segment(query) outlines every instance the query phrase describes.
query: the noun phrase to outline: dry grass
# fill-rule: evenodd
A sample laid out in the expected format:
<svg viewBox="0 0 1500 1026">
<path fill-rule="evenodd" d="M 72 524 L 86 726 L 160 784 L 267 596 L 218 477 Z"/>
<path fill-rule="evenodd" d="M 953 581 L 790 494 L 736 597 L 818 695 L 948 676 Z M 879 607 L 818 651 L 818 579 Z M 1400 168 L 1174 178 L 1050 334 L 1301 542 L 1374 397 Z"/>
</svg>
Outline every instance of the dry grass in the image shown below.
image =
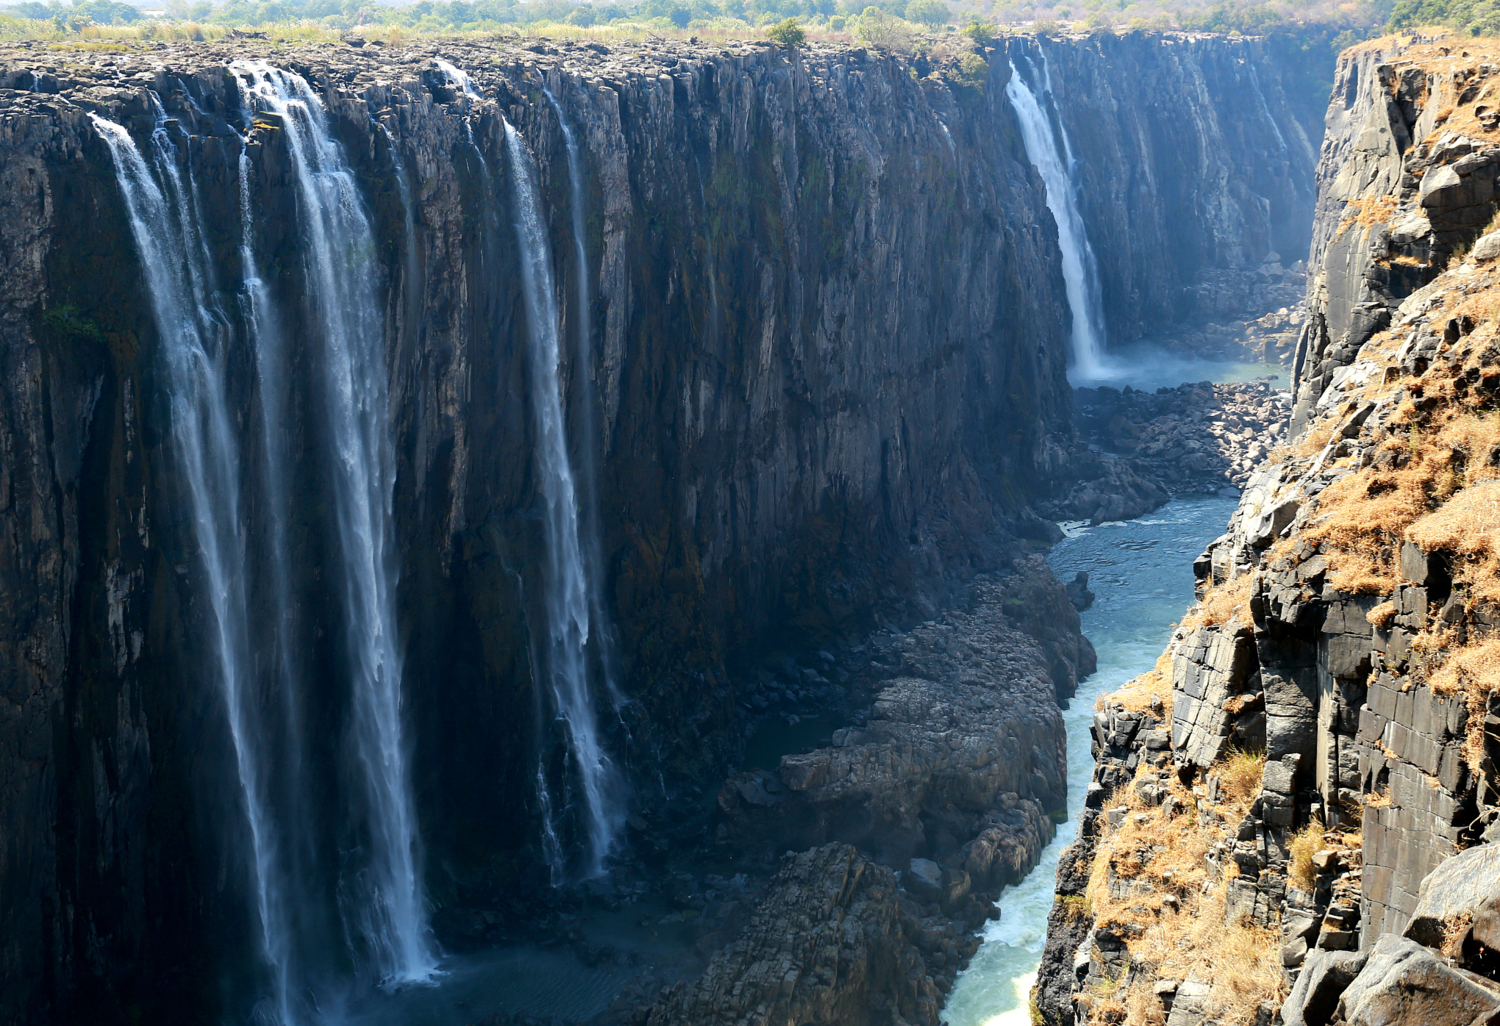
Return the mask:
<svg viewBox="0 0 1500 1026">
<path fill-rule="evenodd" d="M 1443 925 L 1444 929 L 1440 950 L 1444 957 L 1451 960 L 1456 960 L 1461 956 L 1463 944 L 1468 937 L 1473 923 L 1473 914 L 1469 910 L 1445 917 Z"/>
<path fill-rule="evenodd" d="M 1100 697 L 1096 702 L 1096 709 L 1103 709 L 1109 702 L 1117 702 L 1128 712 L 1152 711 L 1159 704 L 1164 720 L 1169 722 L 1172 714 L 1173 698 L 1171 667 L 1171 648 L 1165 648 L 1159 656 L 1153 669 L 1130 680 L 1117 691 Z"/>
<path fill-rule="evenodd" d="M 1334 587 L 1350 593 L 1388 593 L 1396 582 L 1395 561 L 1401 540 L 1411 539 L 1431 551 L 1462 538 L 1470 568 L 1456 568 L 1458 579 L 1479 586 L 1479 594 L 1500 599 L 1500 546 L 1495 543 L 1500 524 L 1500 492 L 1473 487 L 1500 479 L 1500 416 L 1456 400 L 1450 379 L 1445 382 L 1430 375 L 1404 384 L 1410 396 L 1389 420 L 1398 430 L 1376 445 L 1372 462 L 1331 483 L 1317 499 L 1316 518 L 1302 538 L 1318 546 L 1328 558 Z M 1418 403 L 1435 407 L 1424 414 Z M 1451 512 L 1442 511 L 1458 499 Z"/>
<path fill-rule="evenodd" d="M 1167 1016 L 1160 999 L 1154 992 L 1151 981 L 1138 977 L 1131 984 L 1124 1000 L 1126 1012 L 1125 1022 L 1131 1026 L 1164 1026 Z"/>
<path fill-rule="evenodd" d="M 1439 508 L 1415 520 L 1406 531 L 1406 537 L 1426 551 L 1444 551 L 1464 561 L 1457 568 L 1461 578 L 1482 588 L 1478 597 L 1500 599 L 1500 481 L 1491 480 L 1481 482 L 1457 492 Z M 1493 445 L 1500 446 L 1500 430 Z M 1486 427 L 1495 427 L 1486 417 Z"/>
<path fill-rule="evenodd" d="M 1162 1024 L 1166 1019 L 1148 981 L 1153 978 L 1186 978 L 1191 971 L 1212 982 L 1210 1000 L 1215 1021 L 1225 1026 L 1248 1026 L 1263 1001 L 1278 1001 L 1285 993 L 1278 932 L 1226 919 L 1228 875 L 1211 875 L 1207 855 L 1246 813 L 1258 792 L 1264 756 L 1236 751 L 1215 769 L 1223 782 L 1218 818 L 1196 816 L 1196 796 L 1171 775 L 1165 784 L 1181 812 L 1168 816 L 1167 806 L 1146 807 L 1132 785 L 1114 796 L 1105 807 L 1125 806 L 1128 811 L 1119 828 L 1106 829 L 1097 846 L 1087 892 L 1098 926 L 1118 928 L 1128 941 L 1132 961 L 1150 968 L 1123 991 L 1116 983 L 1104 985 L 1087 1000 L 1089 1023 Z M 1148 884 L 1147 892 L 1116 900 L 1109 895 L 1110 876 Z M 1153 771 L 1142 767 L 1138 779 Z"/>
<path fill-rule="evenodd" d="M 1210 585 L 1202 600 L 1187 612 L 1180 625 L 1189 630 L 1228 623 L 1236 618 L 1249 623 L 1248 601 L 1254 592 L 1260 573 L 1256 571 L 1232 579 L 1220 585 Z"/>
<path fill-rule="evenodd" d="M 1428 684 L 1439 694 L 1463 696 L 1469 712 L 1464 748 L 1465 761 L 1476 773 L 1481 770 L 1485 755 L 1485 721 L 1490 697 L 1500 685 L 1500 638 L 1488 637 L 1463 646 L 1454 645 L 1455 637 L 1452 631 L 1433 631 L 1419 635 L 1413 644 L 1414 651 L 1421 651 L 1429 663 L 1437 663 L 1428 675 Z"/>
<path fill-rule="evenodd" d="M 1232 802 L 1248 804 L 1259 794 L 1266 760 L 1265 751 L 1251 751 L 1231 750 L 1217 769 L 1222 791 Z"/>
<path fill-rule="evenodd" d="M 1336 237 L 1341 237 L 1349 227 L 1357 224 L 1366 229 L 1374 225 L 1388 223 L 1395 214 L 1399 206 L 1398 198 L 1393 195 L 1375 196 L 1363 196 L 1348 202 L 1344 218 L 1340 221 Z"/>
<path fill-rule="evenodd" d="M 1386 629 L 1394 618 L 1396 608 L 1393 601 L 1386 601 L 1376 605 L 1366 615 L 1367 622 L 1381 629 Z"/>
<path fill-rule="evenodd" d="M 1312 891 L 1315 883 L 1315 875 L 1313 861 L 1314 854 L 1323 847 L 1323 825 L 1314 819 L 1293 836 L 1288 848 L 1289 852 L 1287 874 L 1289 882 L 1294 886 L 1305 891 Z"/>
</svg>

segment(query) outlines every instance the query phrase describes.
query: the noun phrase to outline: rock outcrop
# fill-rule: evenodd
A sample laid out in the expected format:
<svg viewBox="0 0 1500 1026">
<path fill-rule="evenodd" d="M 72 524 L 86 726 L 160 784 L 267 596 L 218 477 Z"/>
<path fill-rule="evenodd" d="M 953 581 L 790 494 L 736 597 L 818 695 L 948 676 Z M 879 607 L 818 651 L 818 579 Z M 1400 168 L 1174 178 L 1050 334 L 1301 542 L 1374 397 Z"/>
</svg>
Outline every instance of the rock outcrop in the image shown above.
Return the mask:
<svg viewBox="0 0 1500 1026">
<path fill-rule="evenodd" d="M 1226 488 L 1243 489 L 1254 469 L 1285 440 L 1290 394 L 1263 382 L 1217 384 L 1203 382 L 1150 391 L 1105 387 L 1076 389 L 1083 430 L 1092 443 L 1120 455 L 1136 473 L 1174 495 L 1215 494 Z"/>
<path fill-rule="evenodd" d="M 1066 797 L 1064 736 L 1057 700 L 1095 669 L 1092 647 L 1077 631 L 1078 613 L 1039 557 L 1023 558 L 1008 577 L 978 579 L 970 602 L 908 632 L 881 641 L 874 665 L 881 670 L 870 708 L 834 734 L 832 747 L 783 756 L 774 772 L 755 767 L 728 780 L 719 792 L 719 843 L 735 851 L 803 848 L 833 841 L 850 842 L 888 866 L 906 869 L 916 860 L 929 862 L 941 877 L 940 889 L 923 896 L 958 918 L 983 922 L 988 898 L 1025 875 L 1053 834 L 1053 816 L 1063 809 Z"/>
<path fill-rule="evenodd" d="M 1496 215 L 1493 118 L 1495 56 L 1454 46 L 1366 44 L 1343 55 L 1324 144 L 1314 265 L 1287 448 L 1251 476 L 1229 530 L 1196 561 L 1200 599 L 1173 637 L 1169 662 L 1121 696 L 1153 688 L 1162 702 L 1154 727 L 1169 725 L 1168 768 L 1151 769 L 1150 746 L 1110 724 L 1097 741 L 1096 802 L 1059 884 L 1059 907 L 1086 895 L 1081 925 L 1057 914 L 1036 1000 L 1047 1022 L 1104 1021 L 1123 1003 L 1145 1020 L 1181 1025 L 1254 1019 L 1300 1025 L 1489 1020 L 1500 992 L 1487 910 L 1494 906 L 1500 753 L 1500 567 L 1496 552 L 1494 399 L 1500 392 L 1500 268 L 1479 230 Z M 1172 852 L 1193 854 L 1198 868 L 1156 869 Z"/>
<path fill-rule="evenodd" d="M 868 1023 L 874 1026 L 937 1026 L 942 1002 L 961 961 L 977 947 L 977 940 L 957 936 L 945 923 L 925 920 L 899 889 L 893 872 L 860 856 L 852 846 L 831 843 L 788 858 L 742 936 L 715 958 L 699 980 L 669 988 L 641 1020 L 648 1026 L 764 1026 L 785 1023 Z"/>
</svg>

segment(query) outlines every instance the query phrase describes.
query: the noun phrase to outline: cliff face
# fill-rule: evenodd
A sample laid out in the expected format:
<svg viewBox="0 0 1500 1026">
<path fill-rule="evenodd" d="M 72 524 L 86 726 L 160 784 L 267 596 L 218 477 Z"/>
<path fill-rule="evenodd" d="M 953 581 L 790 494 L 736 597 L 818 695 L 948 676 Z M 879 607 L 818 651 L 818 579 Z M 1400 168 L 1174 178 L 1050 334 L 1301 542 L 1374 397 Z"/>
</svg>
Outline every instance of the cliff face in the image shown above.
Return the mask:
<svg viewBox="0 0 1500 1026">
<path fill-rule="evenodd" d="M 1493 55 L 1439 45 L 1363 45 L 1342 55 L 1319 170 L 1318 222 L 1290 445 L 1252 476 L 1228 531 L 1197 561 L 1201 600 L 1182 622 L 1160 670 L 1107 701 L 1096 720 L 1097 785 L 1060 886 L 1037 1002 L 1048 1022 L 1099 1021 L 1120 1005 L 1142 1022 L 1245 1021 L 1277 1015 L 1286 1023 L 1465 1020 L 1500 1008 L 1492 940 L 1497 762 L 1494 509 L 1497 266 L 1500 234 L 1476 239 L 1496 214 Z"/>
<path fill-rule="evenodd" d="M 1322 89 L 1308 81 L 1318 60 L 1272 40 L 1133 33 L 1098 35 L 1064 45 L 1015 43 L 1007 52 L 1013 61 L 1044 65 L 1073 149 L 1090 241 L 1098 258 L 1104 313 L 1113 343 L 1162 332 L 1167 326 L 1261 314 L 1269 285 L 1280 281 L 1283 270 L 1306 258 L 1314 196 L 1311 179 L 1321 135 Z"/>
<path fill-rule="evenodd" d="M 263 417 L 239 191 L 248 182 L 250 239 L 290 363 L 282 426 L 290 462 L 284 531 L 298 678 L 315 682 L 298 712 L 305 737 L 325 738 L 303 767 L 320 851 L 358 850 L 362 839 L 343 806 L 349 666 L 334 644 L 349 629 L 330 584 L 332 478 L 339 461 L 320 436 L 329 400 L 309 384 L 324 368 L 290 133 L 272 116 L 247 117 L 228 60 L 261 58 L 305 77 L 322 100 L 371 222 L 394 449 L 395 600 L 413 778 L 431 900 L 440 908 L 521 877 L 540 862 L 537 765 L 552 757 L 533 666 L 544 620 L 544 492 L 511 177 L 527 172 L 506 143 L 507 118 L 533 159 L 561 308 L 563 403 L 586 543 L 597 523 L 595 575 L 614 633 L 601 651 L 626 699 L 606 744 L 637 781 L 702 784 L 733 758 L 741 731 L 728 659 L 832 632 L 933 595 L 990 558 L 1014 512 L 1068 474 L 1071 406 L 1064 377 L 1064 298 L 1054 230 L 1004 92 L 1009 65 L 992 52 L 985 87 L 961 84 L 952 68 L 859 50 L 659 47 L 628 55 L 597 47 L 267 48 L 245 42 L 232 55 L 211 47 L 81 52 L 67 60 L 19 45 L 0 54 L 0 361 L 0 494 L 5 718 L 1 721 L 0 1020 L 217 1015 L 254 965 L 232 741 L 204 640 L 213 624 L 173 448 L 159 334 L 110 153 L 88 112 L 127 127 L 141 146 L 157 130 L 187 174 L 224 346 L 229 416 L 255 468 Z M 1255 57 L 1249 42 L 1183 41 L 1164 90 L 1201 125 L 1235 122 L 1243 94 L 1200 95 L 1216 64 Z M 1093 134 L 1114 161 L 1146 154 L 1160 182 L 1179 159 L 1165 121 Z M 1260 188 L 1260 157 L 1229 157 L 1181 203 L 1227 210 Z M 1240 269 L 1264 255 L 1251 218 L 1205 221 L 1197 251 Z M 1109 289 L 1167 300 L 1169 271 L 1131 280 L 1138 250 L 1095 244 Z M 1296 136 L 1271 84 L 1272 118 L 1242 137 L 1200 130 L 1191 145 L 1266 148 L 1269 131 Z M 1101 225 L 1167 224 L 1173 217 L 1117 191 L 1095 213 Z M 277 500 L 246 475 L 247 551 L 256 551 Z M 258 572 L 241 586 L 256 631 L 278 621 L 273 592 Z M 576 257 L 567 131 L 578 140 L 584 259 Z M 1108 66 L 1074 44 L 1047 44 L 1050 58 L 1091 63 L 1091 87 L 1105 88 Z M 470 99 L 434 58 L 465 67 L 485 99 Z M 1263 203 L 1294 205 L 1273 180 Z M 1151 43 L 1114 43 L 1144 62 Z"/>
</svg>

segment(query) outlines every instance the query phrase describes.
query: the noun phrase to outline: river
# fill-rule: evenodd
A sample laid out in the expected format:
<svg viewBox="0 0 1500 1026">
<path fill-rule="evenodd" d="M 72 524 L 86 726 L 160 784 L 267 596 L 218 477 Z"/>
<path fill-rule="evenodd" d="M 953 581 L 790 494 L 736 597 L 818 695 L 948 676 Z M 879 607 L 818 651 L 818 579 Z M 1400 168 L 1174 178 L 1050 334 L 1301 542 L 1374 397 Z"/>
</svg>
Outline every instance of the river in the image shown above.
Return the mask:
<svg viewBox="0 0 1500 1026">
<path fill-rule="evenodd" d="M 1193 598 L 1192 561 L 1210 541 L 1223 532 L 1237 501 L 1230 498 L 1178 499 L 1139 520 L 1078 528 L 1054 548 L 1048 560 L 1059 579 L 1068 580 L 1079 570 L 1088 571 L 1096 602 L 1082 614 L 1083 629 L 1098 652 L 1098 671 L 1083 683 L 1064 714 L 1068 737 L 1069 821 L 1043 852 L 1038 866 L 1019 884 L 1004 891 L 998 901 L 1002 918 L 988 925 L 980 948 L 953 988 L 943 1014 L 948 1026 L 1030 1026 L 1029 997 L 1044 945 L 1058 858 L 1075 837 L 1078 817 L 1093 770 L 1089 731 L 1095 700 L 1153 666 L 1177 621 Z"/>
</svg>

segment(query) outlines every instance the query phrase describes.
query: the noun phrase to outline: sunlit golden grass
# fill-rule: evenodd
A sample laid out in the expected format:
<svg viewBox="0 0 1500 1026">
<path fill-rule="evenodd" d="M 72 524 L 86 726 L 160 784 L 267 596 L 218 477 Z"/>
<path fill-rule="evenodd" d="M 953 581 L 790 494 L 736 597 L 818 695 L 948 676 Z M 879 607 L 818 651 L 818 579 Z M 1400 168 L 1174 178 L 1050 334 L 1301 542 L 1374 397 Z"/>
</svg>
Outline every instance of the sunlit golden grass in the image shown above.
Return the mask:
<svg viewBox="0 0 1500 1026">
<path fill-rule="evenodd" d="M 1235 578 L 1222 584 L 1209 586 L 1202 599 L 1184 615 L 1180 626 L 1189 630 L 1224 624 L 1237 618 L 1245 623 L 1249 622 L 1248 603 L 1256 588 L 1260 573 L 1256 571 Z"/>
<path fill-rule="evenodd" d="M 1288 847 L 1288 861 L 1287 874 L 1289 883 L 1305 891 L 1312 891 L 1315 881 L 1313 856 L 1323 845 L 1323 835 L 1324 831 L 1322 823 L 1314 819 L 1294 835 Z"/>
<path fill-rule="evenodd" d="M 1214 818 L 1197 816 L 1196 796 L 1172 776 L 1167 783 L 1177 814 L 1168 816 L 1167 806 L 1147 807 L 1132 786 L 1113 796 L 1106 808 L 1128 808 L 1120 827 L 1106 830 L 1099 840 L 1086 894 L 1099 927 L 1114 927 L 1127 941 L 1132 961 L 1150 969 L 1128 987 L 1108 983 L 1084 1002 L 1089 1023 L 1161 1023 L 1165 1020 L 1149 979 L 1183 979 L 1193 972 L 1211 983 L 1209 1000 L 1215 1021 L 1228 1026 L 1248 1026 L 1264 1001 L 1278 1001 L 1285 993 L 1278 932 L 1226 919 L 1228 876 L 1211 875 L 1207 854 L 1247 812 L 1258 791 L 1264 756 L 1232 752 L 1214 771 L 1223 781 L 1222 801 Z M 1108 892 L 1111 871 L 1124 880 L 1148 884 L 1145 893 L 1113 899 Z"/>
</svg>

